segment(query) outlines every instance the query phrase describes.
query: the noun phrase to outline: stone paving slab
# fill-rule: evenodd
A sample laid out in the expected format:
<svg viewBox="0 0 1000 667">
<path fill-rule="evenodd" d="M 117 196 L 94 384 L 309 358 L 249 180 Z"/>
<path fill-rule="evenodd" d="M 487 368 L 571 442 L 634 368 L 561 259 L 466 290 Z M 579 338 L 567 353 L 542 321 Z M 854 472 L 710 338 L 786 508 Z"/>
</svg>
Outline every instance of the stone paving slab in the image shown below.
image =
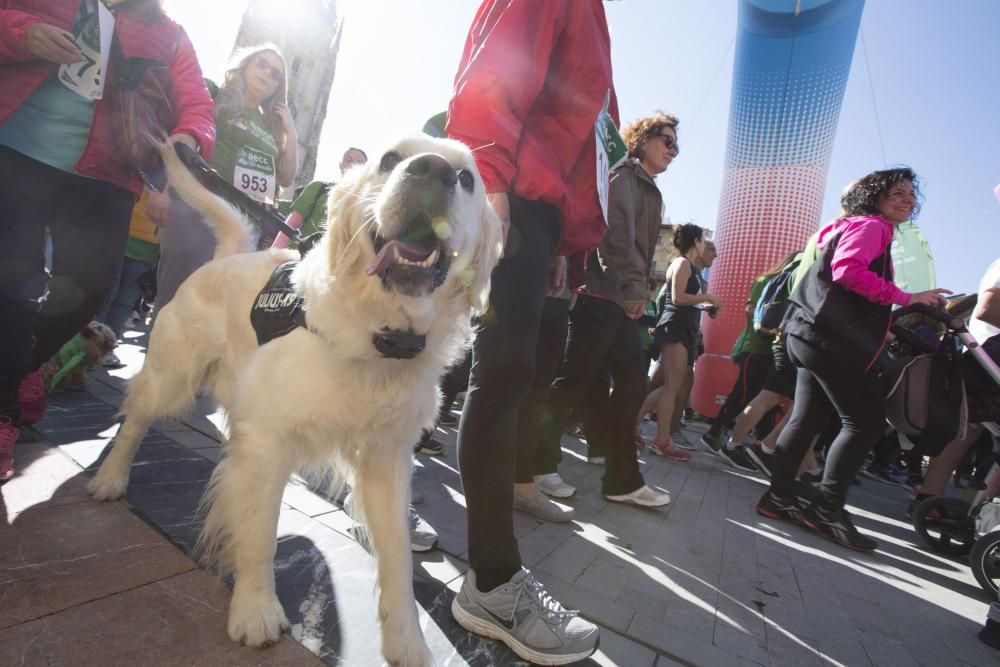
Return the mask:
<svg viewBox="0 0 1000 667">
<path fill-rule="evenodd" d="M 606 640 L 592 662 L 599 664 L 780 665 L 1000 664 L 999 654 L 974 638 L 985 617 L 988 601 L 964 564 L 923 550 L 903 514 L 908 497 L 902 488 L 865 480 L 850 493 L 857 525 L 880 539 L 880 551 L 870 555 L 846 551 L 805 530 L 761 519 L 752 507 L 767 485 L 761 476 L 729 467 L 702 451 L 685 464 L 640 454 L 640 467 L 648 483 L 671 491 L 674 504 L 655 510 L 618 506 L 599 497 L 601 468 L 586 463 L 585 443 L 566 435 L 560 472 L 579 492 L 567 502 L 578 514 L 571 524 L 546 524 L 517 513 L 514 526 L 526 561 L 556 597 L 601 625 Z M 295 637 L 326 662 L 350 655 L 353 664 L 375 664 L 379 658 L 354 651 L 354 637 L 377 640 L 371 594 L 374 581 L 371 558 L 352 540 L 351 523 L 336 504 L 294 481 L 286 490 L 278 559 L 279 590 L 287 609 L 323 610 L 324 623 L 301 624 Z M 441 428 L 446 454 L 441 458 L 417 457 L 412 488 L 423 500 L 417 510 L 439 530 L 441 551 L 415 557 L 415 588 L 429 640 L 441 664 L 514 664 L 513 657 L 493 642 L 474 639 L 455 626 L 446 608 L 468 564 L 464 506 L 454 447 L 455 429 Z M 193 416 L 166 421 L 150 436 L 148 465 L 164 467 L 129 491 L 129 503 L 179 545 L 188 545 L 198 527 L 192 512 L 207 472 L 219 456 L 223 419 L 204 398 Z M 92 467 L 115 429 L 108 427 L 125 379 L 135 372 L 133 365 L 112 373 L 96 372 L 86 400 L 105 405 L 71 406 L 56 414 L 52 438 L 84 467 Z M 694 443 L 704 426 L 691 425 L 684 436 Z M 370 602 L 346 609 L 343 600 Z M 179 494 L 163 493 L 174 483 Z M 642 426 L 651 435 L 655 424 Z"/>
<path fill-rule="evenodd" d="M 192 571 L 154 582 L 80 606 L 70 607 L 56 613 L 0 631 L 0 665 L 133 665 L 182 666 L 265 665 L 269 666 L 322 664 L 317 658 L 295 642 L 283 641 L 265 650 L 242 648 L 226 639 L 226 614 L 229 592 L 223 584 L 203 571 Z"/>
</svg>

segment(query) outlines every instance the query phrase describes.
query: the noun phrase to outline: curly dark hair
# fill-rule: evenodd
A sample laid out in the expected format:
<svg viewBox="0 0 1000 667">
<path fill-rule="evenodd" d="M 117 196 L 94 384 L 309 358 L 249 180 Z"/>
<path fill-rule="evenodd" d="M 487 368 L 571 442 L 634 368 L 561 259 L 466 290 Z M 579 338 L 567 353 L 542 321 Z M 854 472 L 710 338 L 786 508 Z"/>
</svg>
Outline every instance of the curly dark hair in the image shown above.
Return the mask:
<svg viewBox="0 0 1000 667">
<path fill-rule="evenodd" d="M 921 197 L 918 178 L 913 170 L 905 166 L 871 172 L 851 185 L 841 198 L 841 206 L 847 217 L 866 215 L 879 215 L 879 205 L 883 196 L 887 194 L 892 186 L 902 181 L 908 181 L 912 184 L 916 201 L 911 220 L 915 220 L 920 212 Z"/>
<path fill-rule="evenodd" d="M 672 240 L 675 248 L 683 255 L 696 244 L 697 241 L 703 238 L 704 233 L 704 229 L 697 225 L 693 224 L 678 225 L 674 228 Z"/>
<path fill-rule="evenodd" d="M 644 159 L 641 147 L 650 137 L 660 134 L 665 127 L 673 128 L 675 132 L 680 121 L 674 116 L 658 110 L 653 116 L 634 120 L 622 128 L 621 135 L 628 149 L 629 158 Z"/>
</svg>

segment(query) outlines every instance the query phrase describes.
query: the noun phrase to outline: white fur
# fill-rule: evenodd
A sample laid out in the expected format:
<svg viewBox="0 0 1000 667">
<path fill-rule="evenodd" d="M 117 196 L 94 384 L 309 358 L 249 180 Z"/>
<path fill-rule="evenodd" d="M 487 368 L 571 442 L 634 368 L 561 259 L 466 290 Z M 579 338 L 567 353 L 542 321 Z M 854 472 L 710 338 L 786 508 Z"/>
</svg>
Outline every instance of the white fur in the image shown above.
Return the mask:
<svg viewBox="0 0 1000 667">
<path fill-rule="evenodd" d="M 138 445 L 152 421 L 188 410 L 197 391 L 208 388 L 227 410 L 231 432 L 203 502 L 208 511 L 198 547 L 209 562 L 236 574 L 227 630 L 233 640 L 260 647 L 276 641 L 288 624 L 274 590 L 273 561 L 281 496 L 290 474 L 297 470 L 337 474 L 353 482 L 359 509 L 364 514 L 378 563 L 379 603 L 384 658 L 392 665 L 426 665 L 431 661 L 419 627 L 412 589 L 412 569 L 406 518 L 413 443 L 433 421 L 440 398 L 436 386 L 444 369 L 462 354 L 470 339 L 469 316 L 487 304 L 490 273 L 501 252 L 501 224 L 488 204 L 470 152 L 460 143 L 421 136 L 408 137 L 392 147 L 406 159 L 386 174 L 377 161 L 353 170 L 330 194 L 328 231 L 294 271 L 293 280 L 304 299 L 310 331 L 301 328 L 259 347 L 249 321 L 250 306 L 276 265 L 296 256 L 291 250 L 233 254 L 251 235 L 247 222 L 230 206 L 205 190 L 180 166 L 172 151 L 164 151 L 171 185 L 206 216 L 220 241 L 215 259 L 192 275 L 158 316 L 143 369 L 130 384 L 122 409 L 125 419 L 110 453 L 88 488 L 94 499 L 110 500 L 122 497 Z M 473 193 L 456 186 L 443 232 L 453 256 L 446 281 L 429 295 L 413 298 L 386 289 L 378 276 L 366 276 L 364 269 L 375 257 L 368 226 L 377 225 L 381 235 L 390 239 L 405 214 L 400 175 L 416 154 L 435 153 L 476 176 Z M 409 329 L 426 334 L 426 349 L 412 360 L 382 359 L 372 344 L 373 333 L 385 329 Z"/>
</svg>

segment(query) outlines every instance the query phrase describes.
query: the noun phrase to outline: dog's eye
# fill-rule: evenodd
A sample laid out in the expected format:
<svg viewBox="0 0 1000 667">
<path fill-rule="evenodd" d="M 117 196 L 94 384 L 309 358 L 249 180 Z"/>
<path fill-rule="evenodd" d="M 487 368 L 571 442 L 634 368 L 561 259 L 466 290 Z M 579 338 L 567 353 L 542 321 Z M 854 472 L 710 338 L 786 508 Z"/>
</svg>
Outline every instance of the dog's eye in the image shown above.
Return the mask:
<svg viewBox="0 0 1000 667">
<path fill-rule="evenodd" d="M 463 169 L 458 171 L 458 180 L 462 187 L 464 189 L 471 192 L 473 190 L 475 181 L 474 177 L 470 171 L 466 169 Z"/>
<path fill-rule="evenodd" d="M 393 170 L 403 159 L 399 153 L 395 151 L 389 151 L 382 156 L 380 163 L 380 171 L 385 172 Z"/>
</svg>

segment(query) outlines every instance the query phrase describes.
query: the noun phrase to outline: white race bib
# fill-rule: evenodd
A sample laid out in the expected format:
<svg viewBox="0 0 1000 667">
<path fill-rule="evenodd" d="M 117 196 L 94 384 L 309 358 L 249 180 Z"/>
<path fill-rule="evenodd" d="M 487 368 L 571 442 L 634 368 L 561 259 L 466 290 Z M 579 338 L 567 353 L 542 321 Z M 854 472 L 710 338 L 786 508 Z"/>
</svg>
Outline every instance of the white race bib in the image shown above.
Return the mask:
<svg viewBox="0 0 1000 667">
<path fill-rule="evenodd" d="M 276 192 L 276 161 L 273 155 L 243 145 L 238 154 L 234 174 L 234 184 L 236 188 L 256 201 L 268 204 L 274 204 Z"/>
<path fill-rule="evenodd" d="M 84 98 L 92 100 L 102 99 L 105 77 L 109 58 L 110 46 L 114 33 L 114 17 L 102 2 L 97 2 L 97 21 L 85 19 L 80 22 L 80 34 L 76 36 L 75 42 L 84 57 L 83 61 L 61 66 L 57 78 L 63 85 Z"/>
<path fill-rule="evenodd" d="M 596 168 L 596 180 L 599 199 L 605 223 L 608 219 L 608 210 L 610 179 L 610 171 L 622 164 L 627 157 L 627 151 L 615 125 L 614 121 L 609 112 L 610 94 L 610 89 L 595 122 Z"/>
</svg>

